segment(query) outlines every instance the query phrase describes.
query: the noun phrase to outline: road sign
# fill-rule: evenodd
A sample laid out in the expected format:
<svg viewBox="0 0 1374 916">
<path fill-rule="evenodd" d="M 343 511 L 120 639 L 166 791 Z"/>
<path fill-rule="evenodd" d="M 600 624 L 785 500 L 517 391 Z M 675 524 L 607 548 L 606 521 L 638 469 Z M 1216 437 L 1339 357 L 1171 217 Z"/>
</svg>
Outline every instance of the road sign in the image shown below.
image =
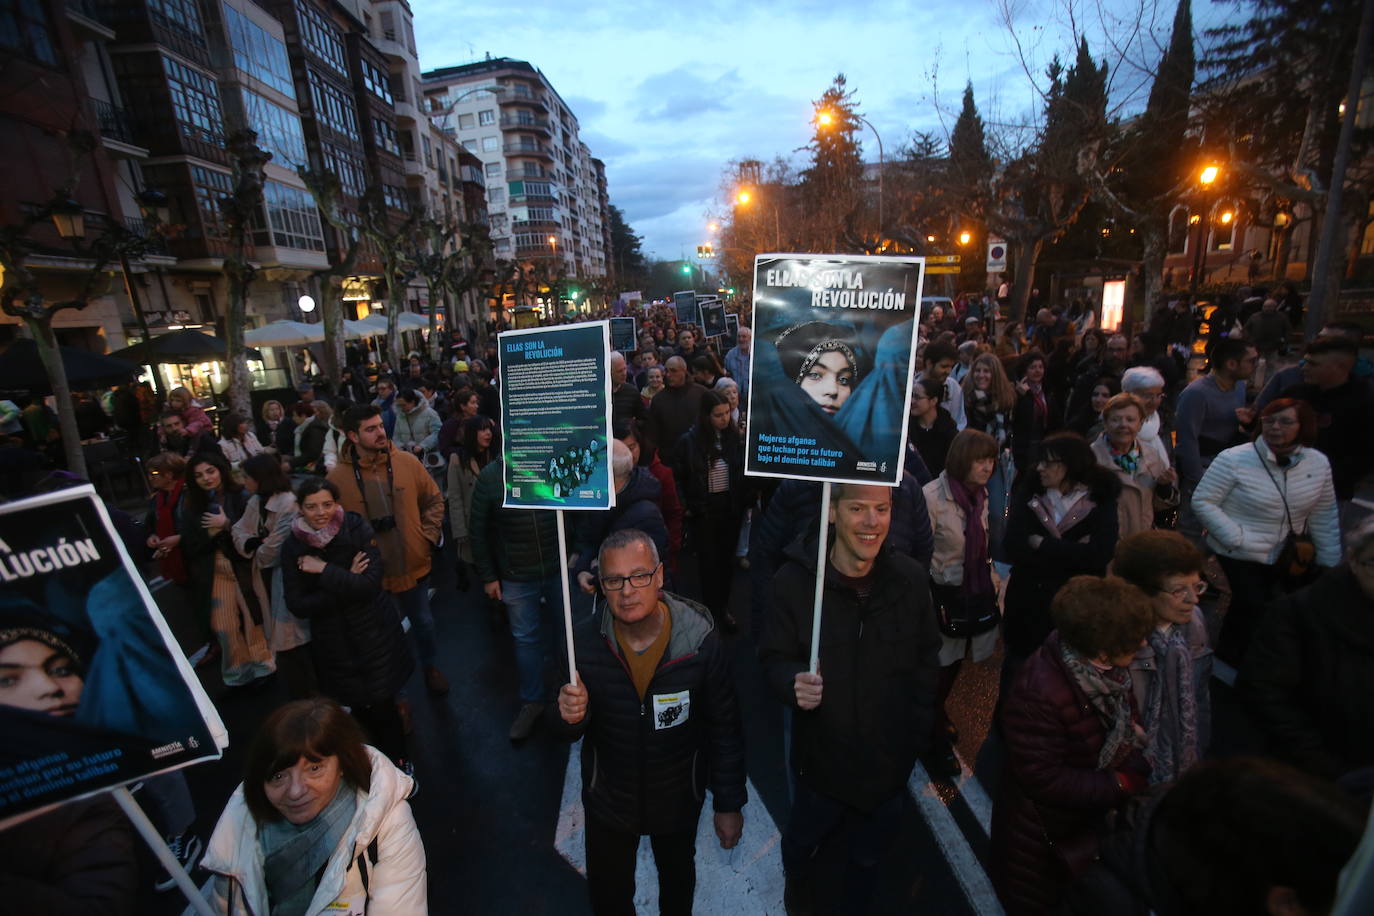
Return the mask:
<svg viewBox="0 0 1374 916">
<path fill-rule="evenodd" d="M 927 273 L 931 272 L 929 268 L 933 265 L 942 265 L 959 264 L 961 260 L 961 256 L 957 254 L 952 255 L 926 255 Z"/>
<path fill-rule="evenodd" d="M 999 273 L 1005 271 L 1007 266 L 1007 246 L 1004 240 L 997 238 L 989 238 L 986 268 L 987 273 Z"/>
<path fill-rule="evenodd" d="M 925 271 L 927 275 L 950 274 L 958 275 L 961 271 L 960 266 L 956 264 L 952 265 L 937 265 L 933 266 L 928 266 Z"/>
</svg>

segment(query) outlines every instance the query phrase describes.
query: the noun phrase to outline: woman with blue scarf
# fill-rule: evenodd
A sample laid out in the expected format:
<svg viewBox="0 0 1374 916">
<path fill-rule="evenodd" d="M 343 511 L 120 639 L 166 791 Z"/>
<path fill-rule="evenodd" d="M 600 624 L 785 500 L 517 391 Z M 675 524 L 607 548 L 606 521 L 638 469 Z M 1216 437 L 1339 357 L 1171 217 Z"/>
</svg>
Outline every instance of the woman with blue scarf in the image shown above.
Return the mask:
<svg viewBox="0 0 1374 916">
<path fill-rule="evenodd" d="M 1145 405 L 1135 394 L 1121 393 L 1110 398 L 1100 412 L 1104 431 L 1092 440 L 1091 448 L 1099 464 L 1115 473 L 1123 488 L 1118 498 L 1119 533 L 1121 538 L 1154 528 L 1156 514 L 1178 504 L 1177 474 L 1156 449 L 1142 446 L 1140 434 L 1145 418 Z"/>
<path fill-rule="evenodd" d="M 234 792 L 213 833 L 202 867 L 213 874 L 202 890 L 216 912 L 232 916 L 333 916 L 424 916 L 427 912 L 427 879 L 424 847 L 407 801 L 415 783 L 378 751 L 364 744 L 361 729 L 343 708 L 324 697 L 288 703 L 268 717 L 249 748 L 244 783 Z"/>
</svg>

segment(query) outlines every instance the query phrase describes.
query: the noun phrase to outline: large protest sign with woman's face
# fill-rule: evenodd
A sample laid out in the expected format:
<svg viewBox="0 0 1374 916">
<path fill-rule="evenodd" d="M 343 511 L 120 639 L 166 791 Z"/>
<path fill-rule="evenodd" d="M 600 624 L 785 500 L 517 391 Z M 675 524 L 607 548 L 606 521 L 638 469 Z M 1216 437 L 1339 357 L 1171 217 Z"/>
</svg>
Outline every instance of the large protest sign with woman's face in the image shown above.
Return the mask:
<svg viewBox="0 0 1374 916">
<path fill-rule="evenodd" d="M 760 255 L 755 262 L 753 358 L 750 371 L 746 474 L 895 486 L 901 479 L 924 263 L 919 257 Z"/>
<path fill-rule="evenodd" d="M 167 625 L 92 487 L 83 486 L 0 506 L 0 740 L 0 826 L 20 816 L 189 763 L 219 757 L 228 734 Z"/>
</svg>

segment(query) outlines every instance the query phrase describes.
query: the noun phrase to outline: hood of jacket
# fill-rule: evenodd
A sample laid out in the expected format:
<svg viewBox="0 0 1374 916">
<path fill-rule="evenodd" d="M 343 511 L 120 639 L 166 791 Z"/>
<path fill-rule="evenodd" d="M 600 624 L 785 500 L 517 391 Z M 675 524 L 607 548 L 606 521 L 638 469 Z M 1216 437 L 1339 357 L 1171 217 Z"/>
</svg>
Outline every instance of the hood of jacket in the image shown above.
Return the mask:
<svg viewBox="0 0 1374 916">
<path fill-rule="evenodd" d="M 383 820 L 396 805 L 404 803 L 414 791 L 414 780 L 400 771 L 375 748 L 368 745 L 367 750 L 372 766 L 370 789 L 365 793 L 358 789 L 358 805 L 339 846 L 331 855 L 308 911 L 317 912 L 332 900 L 341 888 L 346 874 L 352 863 L 378 835 Z M 233 793 L 213 831 L 201 865 L 207 871 L 228 877 L 238 883 L 254 914 L 270 913 L 265 881 L 264 858 L 258 840 L 257 823 L 248 810 L 241 783 Z"/>
<path fill-rule="evenodd" d="M 630 477 L 624 488 L 616 493 L 616 508 L 622 509 L 635 502 L 642 501 L 651 501 L 657 503 L 661 496 L 662 486 L 647 467 L 634 467 Z"/>
<path fill-rule="evenodd" d="M 672 625 L 669 641 L 664 653 L 664 661 L 675 659 L 696 653 L 707 636 L 714 628 L 714 622 L 706 606 L 663 590 L 662 599 L 670 612 Z M 621 651 L 614 632 L 614 616 L 607 607 L 601 614 L 600 632 L 610 646 L 614 647 L 617 652 Z"/>
</svg>

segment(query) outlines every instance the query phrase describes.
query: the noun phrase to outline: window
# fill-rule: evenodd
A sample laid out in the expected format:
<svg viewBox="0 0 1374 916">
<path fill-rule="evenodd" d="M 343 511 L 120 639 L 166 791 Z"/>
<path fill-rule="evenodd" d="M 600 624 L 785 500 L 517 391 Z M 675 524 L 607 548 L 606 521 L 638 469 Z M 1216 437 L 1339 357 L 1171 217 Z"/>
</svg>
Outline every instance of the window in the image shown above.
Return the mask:
<svg viewBox="0 0 1374 916">
<path fill-rule="evenodd" d="M 558 221 L 555 212 L 552 208 L 529 208 L 527 219 L 532 220 L 547 221 L 551 222 Z"/>
<path fill-rule="evenodd" d="M 183 135 L 220 146 L 224 145 L 223 121 L 216 83 L 210 78 L 176 61 L 164 56 L 162 60 L 178 128 Z"/>
<path fill-rule="evenodd" d="M 408 201 L 403 190 L 395 186 L 388 184 L 382 184 L 382 194 L 384 202 L 388 208 L 406 211 L 410 209 Z"/>
<path fill-rule="evenodd" d="M 469 130 L 474 129 L 474 116 L 469 113 L 467 114 L 460 114 L 458 120 L 458 127 L 462 130 Z"/>
<path fill-rule="evenodd" d="M 284 167 L 299 167 L 307 161 L 305 143 L 298 116 L 257 93 L 246 88 L 242 90 L 244 107 L 249 127 L 257 132 L 259 145 L 273 154 L 273 161 Z"/>
<path fill-rule="evenodd" d="M 199 6 L 197 0 L 148 0 L 147 5 L 151 18 L 154 23 L 187 36 L 201 46 L 205 45 Z"/>
<path fill-rule="evenodd" d="M 303 43 L 310 51 L 330 65 L 339 75 L 347 77 L 348 73 L 342 38 L 332 23 L 306 0 L 296 0 L 300 32 Z"/>
<path fill-rule="evenodd" d="M 481 148 L 483 152 L 494 152 L 500 149 L 499 138 L 492 136 L 482 138 L 482 143 Z"/>
<path fill-rule="evenodd" d="M 502 164 L 499 162 L 492 162 L 485 165 L 485 174 L 489 177 L 499 177 L 502 172 Z"/>
<path fill-rule="evenodd" d="M 539 181 L 525 181 L 524 188 L 526 194 L 532 196 L 552 196 L 553 191 L 551 182 Z"/>
<path fill-rule="evenodd" d="M 374 136 L 374 142 L 380 147 L 398 156 L 401 155 L 399 140 L 394 125 L 382 118 L 373 118 L 371 122 Z"/>
<path fill-rule="evenodd" d="M 376 64 L 364 57 L 360 60 L 364 86 L 369 91 L 388 104 L 393 104 L 393 94 L 391 89 L 389 76 L 382 71 Z"/>
<path fill-rule="evenodd" d="M 1222 201 L 1217 204 L 1212 213 L 1211 238 L 1211 250 L 1218 251 L 1230 250 L 1234 247 L 1236 222 L 1238 214 L 1237 208 L 1234 202 Z"/>
<path fill-rule="evenodd" d="M 288 186 L 269 179 L 264 186 L 264 201 L 266 206 L 270 235 L 270 241 L 267 231 L 260 231 L 258 243 L 305 250 L 324 251 L 324 243 L 320 218 L 312 200 L 306 191 Z"/>
<path fill-rule="evenodd" d="M 496 123 L 495 113 L 494 110 L 483 110 L 478 112 L 478 124 L 481 126 L 490 126 Z"/>
<path fill-rule="evenodd" d="M 462 146 L 467 150 L 471 152 L 477 152 L 477 141 L 474 139 L 462 140 Z"/>
<path fill-rule="evenodd" d="M 1167 250 L 1168 254 L 1185 254 L 1188 249 L 1188 238 L 1190 234 L 1189 213 L 1187 207 L 1179 206 L 1171 212 L 1168 225 Z"/>
<path fill-rule="evenodd" d="M 367 173 L 363 158 L 359 155 L 327 142 L 321 144 L 324 168 L 339 177 L 341 192 L 354 197 L 363 197 L 367 183 Z"/>
<path fill-rule="evenodd" d="M 313 105 L 313 113 L 316 119 L 335 131 L 355 138 L 358 133 L 358 124 L 352 98 L 346 93 L 324 79 L 312 70 L 307 70 L 308 81 Z"/>
<path fill-rule="evenodd" d="M 426 165 L 430 167 L 434 167 L 434 162 L 432 142 L 429 136 L 422 134 L 421 137 L 423 154 Z"/>
<path fill-rule="evenodd" d="M 17 52 L 32 59 L 51 65 L 57 65 L 57 56 L 47 15 L 41 0 L 0 0 L 0 46 Z"/>
<path fill-rule="evenodd" d="M 493 187 L 488 187 L 487 192 L 487 199 L 490 204 L 504 204 L 505 198 L 505 190 Z"/>
<path fill-rule="evenodd" d="M 272 35 L 237 9 L 226 4 L 223 8 L 225 26 L 232 49 L 235 67 L 289 98 L 295 99 L 294 89 L 288 56 L 284 43 Z"/>
<path fill-rule="evenodd" d="M 231 175 L 203 167 L 194 165 L 190 167 L 196 202 L 205 237 L 220 239 L 227 238 L 227 230 L 219 203 L 221 198 L 232 195 L 233 191 L 233 181 Z"/>
<path fill-rule="evenodd" d="M 552 249 L 548 242 L 548 236 L 540 233 L 523 233 L 515 235 L 515 243 L 518 248 L 528 248 L 543 247 Z"/>
</svg>

